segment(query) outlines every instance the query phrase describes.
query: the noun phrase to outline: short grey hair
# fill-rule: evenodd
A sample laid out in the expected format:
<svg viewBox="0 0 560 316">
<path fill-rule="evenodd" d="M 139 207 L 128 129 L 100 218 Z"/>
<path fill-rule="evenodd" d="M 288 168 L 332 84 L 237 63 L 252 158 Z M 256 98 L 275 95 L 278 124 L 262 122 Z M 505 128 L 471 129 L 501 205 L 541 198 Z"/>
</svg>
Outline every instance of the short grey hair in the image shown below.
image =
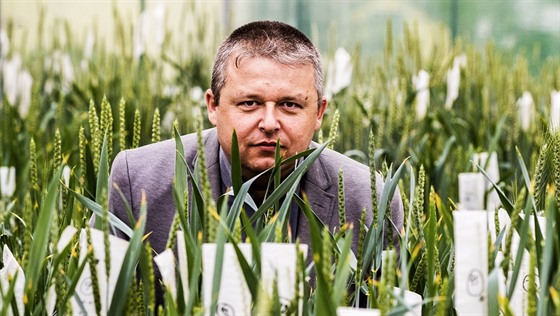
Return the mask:
<svg viewBox="0 0 560 316">
<path fill-rule="evenodd" d="M 230 58 L 234 58 L 236 67 L 242 59 L 248 57 L 264 57 L 289 66 L 312 65 L 314 69 L 314 85 L 317 92 L 318 104 L 320 104 L 324 93 L 323 80 L 323 67 L 320 55 L 313 43 L 302 32 L 287 24 L 275 21 L 257 21 L 242 26 L 232 32 L 219 47 L 215 58 L 211 81 L 211 89 L 214 95 L 215 102 L 219 105 L 220 93 L 226 82 L 226 71 Z"/>
</svg>

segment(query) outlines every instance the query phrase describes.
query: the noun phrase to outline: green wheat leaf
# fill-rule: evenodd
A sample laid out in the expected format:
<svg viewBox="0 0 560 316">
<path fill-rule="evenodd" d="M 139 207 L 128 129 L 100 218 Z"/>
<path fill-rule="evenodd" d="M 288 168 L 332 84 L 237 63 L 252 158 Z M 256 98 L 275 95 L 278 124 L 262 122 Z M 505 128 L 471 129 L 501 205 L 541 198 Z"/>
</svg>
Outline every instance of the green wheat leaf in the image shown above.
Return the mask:
<svg viewBox="0 0 560 316">
<path fill-rule="evenodd" d="M 117 280 L 115 288 L 113 293 L 115 293 L 111 301 L 110 307 L 108 311 L 108 315 L 122 315 L 125 309 L 126 300 L 122 299 L 123 297 L 127 297 L 132 281 L 132 279 L 136 277 L 136 267 L 138 263 L 140 255 L 143 250 L 143 237 L 146 221 L 147 208 L 145 195 L 143 193 L 140 209 L 140 215 L 137 221 L 124 258 Z"/>
</svg>

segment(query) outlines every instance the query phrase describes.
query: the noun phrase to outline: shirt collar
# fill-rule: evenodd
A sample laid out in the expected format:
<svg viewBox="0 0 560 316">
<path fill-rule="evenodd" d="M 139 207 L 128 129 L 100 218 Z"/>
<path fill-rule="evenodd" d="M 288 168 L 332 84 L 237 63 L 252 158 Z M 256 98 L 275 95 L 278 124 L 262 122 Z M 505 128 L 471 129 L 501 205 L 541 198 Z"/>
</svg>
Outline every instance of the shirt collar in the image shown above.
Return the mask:
<svg viewBox="0 0 560 316">
<path fill-rule="evenodd" d="M 232 185 L 231 172 L 231 164 L 221 146 L 220 145 L 219 152 L 220 176 L 221 178 L 222 194 L 227 192 L 231 190 Z M 292 232 L 292 238 L 294 242 L 298 232 L 299 212 L 299 208 L 296 202 L 292 201 L 290 218 L 289 219 L 290 225 Z M 299 195 L 301 188 L 301 184 L 302 183 L 298 184 L 297 192 Z M 303 158 L 298 161 L 299 165 L 303 160 Z M 230 203 L 234 200 L 229 199 Z"/>
<path fill-rule="evenodd" d="M 222 186 L 222 193 L 226 192 L 227 191 L 231 188 L 232 184 L 231 175 L 231 165 L 228 159 L 221 146 L 219 148 L 219 154 L 220 174 Z"/>
</svg>

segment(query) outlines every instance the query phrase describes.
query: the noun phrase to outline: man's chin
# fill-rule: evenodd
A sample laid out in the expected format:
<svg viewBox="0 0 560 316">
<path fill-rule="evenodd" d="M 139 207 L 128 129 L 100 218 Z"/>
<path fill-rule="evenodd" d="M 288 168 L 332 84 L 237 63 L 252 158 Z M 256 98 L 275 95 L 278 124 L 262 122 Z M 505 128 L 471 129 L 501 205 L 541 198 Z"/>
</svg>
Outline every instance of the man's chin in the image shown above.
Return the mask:
<svg viewBox="0 0 560 316">
<path fill-rule="evenodd" d="M 270 172 L 274 166 L 274 160 L 270 160 L 272 161 L 265 163 L 261 163 L 257 165 L 253 164 L 249 166 L 242 166 L 244 180 L 247 180 L 268 171 L 270 171 L 265 174 L 271 173 Z"/>
<path fill-rule="evenodd" d="M 262 158 L 257 159 L 247 160 L 253 162 L 250 164 L 242 164 L 242 168 L 244 169 L 243 174 L 245 180 L 249 179 L 273 168 L 275 164 L 275 159 L 272 157 L 268 157 Z M 282 173 L 285 174 L 289 170 L 293 169 L 293 164 L 288 165 L 282 165 Z M 258 159 L 257 163 L 254 162 Z M 249 175 L 253 175 L 249 177 Z"/>
</svg>

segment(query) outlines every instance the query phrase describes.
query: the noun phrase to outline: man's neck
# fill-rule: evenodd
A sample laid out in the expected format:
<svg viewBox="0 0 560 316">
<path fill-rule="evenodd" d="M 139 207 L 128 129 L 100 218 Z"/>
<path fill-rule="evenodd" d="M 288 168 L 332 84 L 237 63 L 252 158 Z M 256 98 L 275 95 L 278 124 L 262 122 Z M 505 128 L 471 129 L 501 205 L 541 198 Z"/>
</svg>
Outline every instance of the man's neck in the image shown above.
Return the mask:
<svg viewBox="0 0 560 316">
<path fill-rule="evenodd" d="M 271 178 L 272 176 L 270 172 L 264 174 L 255 180 L 249 189 L 249 193 L 257 205 L 261 205 L 264 201 L 265 197 L 270 195 L 274 189 L 274 184 Z M 282 171 L 281 182 L 294 170 L 293 166 L 289 167 Z M 243 180 L 244 182 L 249 179 L 244 178 Z"/>
<path fill-rule="evenodd" d="M 271 194 L 274 189 L 274 185 L 271 181 L 271 174 L 270 172 L 261 176 L 257 179 L 255 179 L 249 190 L 249 193 L 253 199 L 257 206 L 262 204 L 266 196 Z M 220 147 L 220 170 L 223 187 L 224 190 L 232 186 L 231 179 L 231 165 L 225 154 Z M 294 169 L 294 165 L 289 166 L 285 166 L 280 179 L 284 180 Z M 243 175 L 243 182 L 244 182 L 254 177 L 256 175 Z M 270 183 L 270 189 L 268 187 Z"/>
</svg>

